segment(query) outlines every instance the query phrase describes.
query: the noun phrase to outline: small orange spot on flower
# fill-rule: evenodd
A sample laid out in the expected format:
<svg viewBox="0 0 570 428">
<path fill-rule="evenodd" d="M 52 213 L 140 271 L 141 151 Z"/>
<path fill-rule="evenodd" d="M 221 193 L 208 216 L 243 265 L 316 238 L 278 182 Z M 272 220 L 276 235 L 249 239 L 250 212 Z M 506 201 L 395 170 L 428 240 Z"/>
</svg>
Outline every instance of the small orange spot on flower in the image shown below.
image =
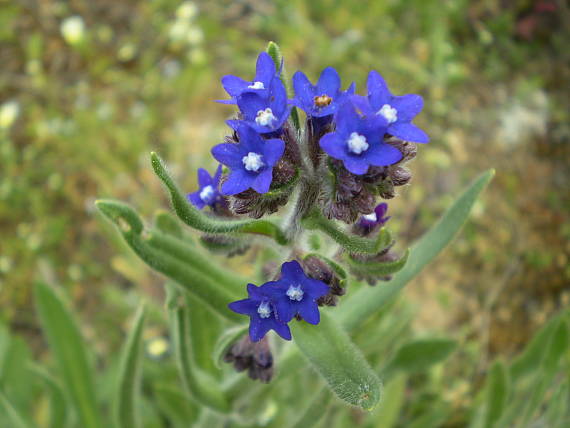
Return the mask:
<svg viewBox="0 0 570 428">
<path fill-rule="evenodd" d="M 314 104 L 318 107 L 324 107 L 329 106 L 333 99 L 329 96 L 325 94 L 322 95 L 314 97 Z"/>
</svg>

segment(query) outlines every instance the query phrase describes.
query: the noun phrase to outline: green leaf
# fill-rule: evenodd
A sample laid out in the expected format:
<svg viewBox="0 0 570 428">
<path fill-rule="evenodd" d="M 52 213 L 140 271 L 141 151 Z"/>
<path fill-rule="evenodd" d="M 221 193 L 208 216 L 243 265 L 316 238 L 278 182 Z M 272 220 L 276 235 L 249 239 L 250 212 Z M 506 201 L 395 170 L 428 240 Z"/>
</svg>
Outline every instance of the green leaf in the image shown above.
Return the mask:
<svg viewBox="0 0 570 428">
<path fill-rule="evenodd" d="M 437 224 L 433 227 L 412 247 L 410 255 L 404 268 L 394 276 L 392 280 L 378 287 L 370 287 L 362 288 L 350 297 L 348 297 L 338 309 L 336 316 L 347 329 L 351 330 L 358 326 L 363 321 L 374 313 L 398 293 L 412 279 L 445 248 L 461 228 L 467 219 L 472 207 L 480 194 L 495 174 L 493 170 L 489 170 L 477 178 L 450 207 Z"/>
<path fill-rule="evenodd" d="M 167 172 L 162 162 L 156 153 L 151 153 L 151 162 L 156 175 L 160 178 L 167 188 L 170 194 L 173 207 L 179 218 L 189 226 L 206 233 L 220 233 L 224 234 L 233 233 L 246 233 L 263 235 L 272 238 L 279 244 L 284 245 L 288 242 L 286 237 L 276 224 L 266 220 L 233 220 L 229 221 L 207 215 L 188 202 Z"/>
<path fill-rule="evenodd" d="M 116 423 L 119 428 L 135 428 L 140 426 L 136 409 L 137 395 L 139 394 L 140 382 L 140 364 L 142 336 L 145 314 L 144 306 L 141 305 L 137 311 L 133 326 L 129 334 L 121 355 L 118 383 L 118 389 L 115 404 L 115 419 Z"/>
<path fill-rule="evenodd" d="M 100 413 L 97 407 L 93 381 L 93 374 L 88 362 L 87 354 L 82 337 L 75 321 L 61 300 L 50 286 L 40 283 L 35 286 L 35 300 L 42 328 L 49 344 L 50 348 L 54 355 L 63 378 L 65 388 L 78 415 L 82 428 L 96 428 L 101 427 Z"/>
<path fill-rule="evenodd" d="M 556 329 L 561 318 L 564 313 L 552 317 L 532 338 L 526 347 L 524 351 L 513 360 L 510 367 L 510 377 L 514 382 L 525 376 L 535 374 L 537 369 L 540 365 L 545 353 L 548 349 L 548 345 L 551 339 L 552 335 Z M 565 311 L 567 315 L 570 311 Z"/>
<path fill-rule="evenodd" d="M 320 324 L 316 326 L 303 322 L 292 323 L 292 332 L 295 342 L 301 351 L 324 378 L 330 387 L 338 397 L 352 405 L 358 406 L 366 410 L 371 410 L 379 402 L 381 394 L 381 383 L 376 374 L 369 365 L 358 348 L 352 342 L 341 326 L 336 323 L 326 312 L 322 310 Z"/>
<path fill-rule="evenodd" d="M 441 338 L 436 338 L 432 339 L 421 339 L 415 340 L 404 345 L 400 348 L 384 370 L 385 373 L 391 373 L 397 371 L 403 371 L 409 373 L 423 372 L 432 366 L 445 360 L 456 348 L 457 344 L 454 340 Z"/>
<path fill-rule="evenodd" d="M 340 228 L 336 222 L 326 219 L 319 211 L 315 209 L 302 222 L 306 229 L 312 230 L 317 229 L 326 234 L 350 253 L 359 254 L 376 254 L 385 249 L 391 244 L 392 240 L 390 232 L 386 228 L 381 229 L 376 238 L 366 238 L 346 232 Z"/>
<path fill-rule="evenodd" d="M 67 404 L 64 392 L 59 382 L 52 376 L 41 366 L 35 364 L 31 365 L 31 369 L 35 375 L 41 378 L 44 382 L 47 388 L 47 395 L 49 398 L 50 403 L 49 428 L 63 428 L 67 426 Z"/>
<path fill-rule="evenodd" d="M 485 427 L 492 428 L 500 418 L 508 402 L 509 390 L 508 372 L 504 363 L 500 361 L 496 361 L 491 368 L 487 379 L 486 392 L 486 408 Z"/>
<path fill-rule="evenodd" d="M 377 421 L 374 426 L 374 428 L 390 428 L 396 425 L 402 408 L 405 402 L 405 397 L 407 378 L 404 374 L 400 374 L 393 377 L 390 381 L 385 384 L 384 395 L 385 397 L 380 404 L 375 410 L 373 416 L 373 420 Z"/>
<path fill-rule="evenodd" d="M 526 426 L 531 421 L 538 410 L 545 396 L 547 391 L 552 385 L 557 373 L 559 366 L 559 362 L 565 352 L 567 352 L 570 346 L 570 333 L 565 319 L 561 319 L 558 324 L 552 336 L 546 352 L 541 363 L 540 371 L 536 377 L 535 382 L 530 399 L 526 403 L 525 410 L 522 417 L 522 426 Z"/>
<path fill-rule="evenodd" d="M 105 216 L 116 224 L 126 242 L 137 255 L 152 268 L 173 280 L 188 292 L 193 294 L 211 308 L 213 312 L 233 322 L 243 322 L 243 317 L 227 309 L 227 303 L 240 299 L 237 290 L 222 283 L 211 277 L 212 272 L 206 274 L 195 267 L 173 256 L 150 245 L 147 239 L 142 238 L 143 227 L 142 222 L 135 211 L 127 205 L 120 202 L 100 200 L 96 202 L 96 206 Z"/>
<path fill-rule="evenodd" d="M 199 412 L 199 408 L 193 402 L 188 400 L 186 396 L 180 391 L 169 385 L 156 385 L 154 389 L 158 407 L 162 410 L 162 412 L 175 427 L 185 428 L 187 427 L 194 426 L 193 423 L 197 418 Z"/>
<path fill-rule="evenodd" d="M 214 347 L 213 356 L 213 360 L 216 366 L 220 369 L 223 367 L 224 357 L 231 346 L 238 340 L 246 334 L 248 330 L 248 326 L 244 324 L 244 325 L 237 326 L 226 330 L 219 338 Z"/>
<path fill-rule="evenodd" d="M 1 414 L 5 415 L 7 419 L 10 423 L 10 428 L 29 428 L 29 426 L 22 415 L 16 409 L 11 403 L 2 391 L 0 391 L 0 406 Z"/>
<path fill-rule="evenodd" d="M 309 428 L 318 424 L 325 414 L 328 407 L 331 401 L 332 396 L 326 388 L 322 388 L 314 397 L 301 415 L 291 427 L 292 428 Z"/>
<path fill-rule="evenodd" d="M 165 234 L 180 238 L 180 237 L 184 236 L 184 231 L 178 221 L 169 212 L 163 211 L 158 211 L 155 215 L 154 221 L 154 225 L 156 229 Z M 184 241 L 188 244 L 189 239 Z"/>
<path fill-rule="evenodd" d="M 167 235 L 155 230 L 149 232 L 147 239 L 148 244 L 154 248 L 170 255 L 209 276 L 214 280 L 219 282 L 229 288 L 234 288 L 239 284 L 247 283 L 247 279 L 243 278 L 237 273 L 228 271 L 218 264 L 212 262 L 212 257 L 208 257 L 199 252 L 197 248 L 188 245 L 183 241 L 172 236 Z"/>
<path fill-rule="evenodd" d="M 227 399 L 219 385 L 212 381 L 212 378 L 207 378 L 203 376 L 192 360 L 192 356 L 191 344 L 189 338 L 188 313 L 188 309 L 184 307 L 179 307 L 170 310 L 170 323 L 175 344 L 175 352 L 178 369 L 185 389 L 191 398 L 201 405 L 222 413 L 227 413 L 231 410 Z"/>
<path fill-rule="evenodd" d="M 349 256 L 345 258 L 350 267 L 353 272 L 362 274 L 367 276 L 371 275 L 378 276 L 385 276 L 394 274 L 402 269 L 405 265 L 408 259 L 410 251 L 408 249 L 401 258 L 394 261 L 386 262 L 379 262 L 375 261 L 371 262 L 365 262 L 356 260 Z"/>
</svg>

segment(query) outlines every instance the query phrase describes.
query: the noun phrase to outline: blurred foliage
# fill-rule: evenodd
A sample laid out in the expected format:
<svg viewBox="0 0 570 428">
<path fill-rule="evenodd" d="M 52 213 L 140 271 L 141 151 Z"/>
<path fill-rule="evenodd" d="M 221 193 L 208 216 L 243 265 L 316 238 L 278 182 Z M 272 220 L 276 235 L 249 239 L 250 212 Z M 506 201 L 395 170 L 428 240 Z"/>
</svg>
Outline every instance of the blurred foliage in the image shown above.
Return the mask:
<svg viewBox="0 0 570 428">
<path fill-rule="evenodd" d="M 368 70 L 377 68 L 400 93 L 422 93 L 427 105 L 419 123 L 431 134 L 432 144 L 423 148 L 413 166 L 416 182 L 389 206 L 403 245 L 421 234 L 451 201 L 445 197 L 484 167 L 496 167 L 496 180 L 473 219 L 451 250 L 417 280 L 407 296 L 419 305 L 412 328 L 419 332 L 444 332 L 462 340 L 462 350 L 442 372 L 421 380 L 416 405 L 429 407 L 435 391 L 442 390 L 454 409 L 451 413 L 433 405 L 434 418 L 460 427 L 494 355 L 513 356 L 558 308 L 570 305 L 570 183 L 568 33 L 570 13 L 565 2 L 554 0 L 388 0 L 369 2 L 333 0 L 231 0 L 182 2 L 173 0 L 69 0 L 0 0 L 0 310 L 12 331 L 26 338 L 35 354 L 43 354 L 45 348 L 31 304 L 32 285 L 38 279 L 60 283 L 78 307 L 85 335 L 97 355 L 115 355 L 123 339 L 121 326 L 134 310 L 141 289 L 154 301 L 161 295 L 160 283 L 121 243 L 93 211 L 94 198 L 111 196 L 134 203 L 147 216 L 158 206 L 167 206 L 159 183 L 148 168 L 148 153 L 153 149 L 169 160 L 169 168 L 189 190 L 194 188 L 196 167 L 213 165 L 207 150 L 222 139 L 230 110 L 211 101 L 224 97 L 218 79 L 225 74 L 251 75 L 254 58 L 270 39 L 280 42 L 290 72 L 302 67 L 313 79 L 324 66 L 336 66 L 346 82 L 353 79 L 362 90 Z M 147 313 L 146 339 L 159 342 L 167 333 L 157 307 Z M 158 402 L 175 407 L 177 393 L 163 377 Z M 402 391 L 405 383 L 396 376 L 387 387 Z M 14 339 L 23 354 L 31 352 L 19 336 Z M 115 239 L 115 248 L 109 248 L 108 238 Z M 43 397 L 39 412 L 48 405 Z M 151 370 L 158 362 L 148 359 Z"/>
</svg>

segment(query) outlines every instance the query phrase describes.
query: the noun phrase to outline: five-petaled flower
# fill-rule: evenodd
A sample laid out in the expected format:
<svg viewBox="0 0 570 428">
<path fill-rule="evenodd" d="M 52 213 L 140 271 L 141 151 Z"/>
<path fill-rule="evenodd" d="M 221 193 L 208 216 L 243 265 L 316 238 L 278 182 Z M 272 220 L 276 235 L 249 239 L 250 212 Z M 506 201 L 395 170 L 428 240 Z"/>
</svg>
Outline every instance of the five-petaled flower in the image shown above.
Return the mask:
<svg viewBox="0 0 570 428">
<path fill-rule="evenodd" d="M 285 148 L 285 142 L 280 139 L 263 139 L 256 131 L 246 124 L 239 122 L 235 128 L 239 139 L 239 144 L 228 143 L 220 144 L 212 148 L 212 155 L 221 163 L 230 168 L 230 174 L 222 185 L 221 192 L 225 195 L 232 195 L 240 193 L 250 188 L 259 193 L 268 193 L 273 178 L 272 171 L 274 166 L 282 156 Z"/>
<path fill-rule="evenodd" d="M 364 117 L 359 115 L 350 101 L 343 105 L 336 114 L 336 130 L 323 136 L 319 142 L 321 147 L 329 156 L 343 161 L 345 168 L 352 173 L 358 175 L 366 174 L 370 166 L 386 166 L 398 162 L 402 157 L 402 153 L 396 148 L 384 142 L 384 136 L 387 126 L 387 121 L 383 116 L 377 115 Z"/>
<path fill-rule="evenodd" d="M 227 121 L 228 125 L 234 129 L 238 127 L 241 122 L 245 122 L 259 133 L 264 134 L 272 133 L 277 134 L 288 117 L 291 109 L 288 105 L 286 90 L 280 78 L 273 79 L 269 87 L 269 91 L 268 96 L 262 96 L 261 94 L 249 92 L 243 94 L 237 98 L 237 103 L 242 115 L 242 120 L 231 120 Z"/>
<path fill-rule="evenodd" d="M 362 216 L 359 221 L 360 226 L 366 229 L 371 230 L 378 226 L 383 226 L 391 217 L 386 215 L 388 208 L 388 203 L 382 202 L 375 207 L 374 211 L 370 214 Z"/>
<path fill-rule="evenodd" d="M 270 282 L 258 287 L 253 284 L 247 284 L 248 298 L 230 303 L 228 306 L 231 310 L 237 313 L 250 316 L 249 334 L 250 338 L 253 342 L 257 342 L 263 338 L 268 331 L 273 330 L 285 340 L 291 340 L 291 333 L 287 323 L 280 321 L 276 316 L 274 298 L 275 292 Z"/>
<path fill-rule="evenodd" d="M 320 320 L 319 310 L 316 301 L 321 297 L 329 293 L 329 288 L 324 282 L 308 277 L 304 272 L 299 262 L 294 260 L 289 262 L 284 263 L 281 268 L 281 278 L 273 283 L 270 283 L 273 290 L 275 290 L 275 305 L 278 319 L 283 322 L 288 322 L 297 315 L 310 324 L 318 324 Z"/>
<path fill-rule="evenodd" d="M 331 67 L 327 67 L 322 71 L 316 86 L 311 83 L 304 73 L 297 71 L 294 75 L 292 80 L 295 93 L 295 97 L 291 102 L 296 106 L 305 111 L 308 116 L 315 117 L 323 117 L 332 115 L 347 101 L 349 96 L 355 93 L 355 86 L 353 82 L 346 91 L 341 91 L 341 80 L 336 70 Z"/>
<path fill-rule="evenodd" d="M 199 188 L 196 192 L 190 193 L 187 196 L 188 200 L 197 208 L 201 210 L 206 206 L 212 207 L 223 199 L 218 189 L 222 172 L 222 166 L 219 165 L 213 178 L 205 169 L 201 168 L 198 169 L 198 180 Z"/>
<path fill-rule="evenodd" d="M 371 71 L 368 76 L 367 85 L 368 97 L 355 96 L 353 101 L 356 107 L 366 116 L 381 116 L 388 122 L 387 133 L 397 137 L 403 140 L 418 143 L 429 143 L 429 137 L 425 132 L 411 123 L 411 122 L 421 111 L 423 107 L 423 100 L 421 96 L 414 94 L 408 94 L 401 96 L 394 96 L 390 91 L 385 81 L 379 73 L 375 71 Z"/>
<path fill-rule="evenodd" d="M 274 78 L 279 79 L 279 72 L 276 71 L 275 63 L 269 54 L 263 52 L 258 55 L 256 66 L 256 73 L 253 81 L 247 81 L 236 76 L 232 75 L 227 75 L 223 77 L 221 81 L 226 92 L 233 98 L 229 100 L 221 100 L 217 102 L 227 104 L 235 104 L 238 97 L 246 93 L 254 93 L 259 95 L 263 98 L 269 97 L 269 89 Z"/>
</svg>

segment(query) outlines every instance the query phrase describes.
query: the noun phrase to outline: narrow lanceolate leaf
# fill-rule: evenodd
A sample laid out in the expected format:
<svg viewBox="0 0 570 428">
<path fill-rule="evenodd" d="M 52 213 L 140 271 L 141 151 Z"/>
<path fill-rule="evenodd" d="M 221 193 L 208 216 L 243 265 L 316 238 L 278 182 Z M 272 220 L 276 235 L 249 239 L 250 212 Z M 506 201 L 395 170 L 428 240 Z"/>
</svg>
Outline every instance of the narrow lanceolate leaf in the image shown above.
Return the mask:
<svg viewBox="0 0 570 428">
<path fill-rule="evenodd" d="M 184 231 L 181 226 L 178 220 L 168 212 L 164 211 L 159 211 L 155 214 L 154 221 L 154 227 L 161 232 L 181 239 L 184 235 Z M 184 240 L 188 244 L 192 241 L 189 239 Z"/>
<path fill-rule="evenodd" d="M 173 280 L 187 291 L 193 294 L 216 313 L 229 320 L 235 322 L 243 321 L 242 317 L 228 309 L 227 304 L 240 298 L 237 290 L 218 281 L 202 270 L 166 252 L 151 246 L 148 240 L 142 238 L 143 226 L 142 221 L 134 210 L 128 205 L 115 201 L 97 201 L 96 206 L 103 214 L 117 226 L 126 242 L 139 257 L 152 268 Z"/>
<path fill-rule="evenodd" d="M 162 162 L 156 153 L 151 153 L 151 160 L 152 166 L 156 174 L 166 186 L 170 194 L 173 207 L 179 218 L 189 226 L 206 233 L 220 233 L 224 234 L 233 233 L 246 233 L 264 235 L 272 238 L 278 243 L 283 245 L 287 243 L 287 239 L 284 234 L 275 223 L 265 220 L 233 220 L 229 221 L 207 215 L 188 202 L 168 173 Z"/>
<path fill-rule="evenodd" d="M 488 376 L 486 388 L 486 408 L 485 427 L 492 428 L 499 420 L 507 404 L 509 395 L 509 389 L 508 372 L 503 362 L 499 361 L 496 361 L 491 368 Z"/>
<path fill-rule="evenodd" d="M 324 378 L 330 387 L 339 398 L 352 405 L 361 407 L 366 410 L 371 410 L 379 402 L 381 395 L 381 383 L 378 377 L 369 365 L 358 348 L 352 342 L 341 326 L 336 323 L 327 313 L 323 311 L 319 325 L 315 326 L 302 322 L 293 323 L 291 327 L 295 342 L 301 351 Z"/>
<path fill-rule="evenodd" d="M 46 386 L 50 404 L 49 417 L 49 428 L 65 428 L 67 425 L 67 405 L 65 395 L 60 383 L 41 366 L 33 364 L 31 368 L 35 375 L 39 376 L 44 382 Z"/>
<path fill-rule="evenodd" d="M 199 405 L 207 407 L 218 412 L 225 413 L 230 411 L 229 403 L 220 386 L 209 378 L 204 377 L 198 368 L 194 363 L 192 357 L 191 343 L 189 339 L 188 309 L 184 307 L 179 307 L 171 310 L 170 313 L 172 333 L 175 343 L 175 351 L 177 364 L 184 387 L 191 398 L 196 401 Z"/>
<path fill-rule="evenodd" d="M 428 231 L 413 247 L 405 267 L 395 275 L 393 279 L 379 287 L 371 287 L 363 288 L 343 302 L 342 306 L 338 308 L 336 315 L 348 330 L 353 329 L 375 312 L 392 298 L 412 279 L 446 247 L 465 222 L 477 198 L 495 174 L 493 170 L 489 170 L 477 178 L 452 205 L 435 226 Z"/>
<path fill-rule="evenodd" d="M 424 371 L 432 366 L 445 360 L 455 349 L 457 344 L 454 340 L 441 338 L 435 338 L 431 339 L 421 339 L 415 340 L 404 345 L 398 350 L 393 358 L 384 370 L 385 373 L 392 373 L 396 371 L 403 371 L 409 373 L 415 373 Z"/>
<path fill-rule="evenodd" d="M 2 391 L 0 391 L 0 414 L 5 416 L 6 420 L 10 423 L 10 427 L 17 428 L 29 428 L 28 423 L 24 419 L 23 415 L 18 411 L 16 409 Z"/>
<path fill-rule="evenodd" d="M 40 283 L 35 288 L 35 299 L 42 327 L 47 338 L 50 348 L 56 360 L 63 379 L 65 388 L 77 413 L 81 426 L 87 428 L 96 428 L 101 427 L 100 413 L 97 407 L 94 389 L 92 370 L 88 363 L 87 354 L 83 340 L 75 321 L 53 289 L 45 284 Z"/>
<path fill-rule="evenodd" d="M 139 386 L 140 384 L 140 364 L 142 336 L 145 315 L 143 305 L 137 311 L 135 318 L 134 324 L 129 334 L 122 352 L 118 382 L 118 388 L 115 407 L 115 420 L 118 428 L 134 428 L 139 426 L 140 422 L 137 417 L 136 405 Z"/>
<path fill-rule="evenodd" d="M 392 240 L 391 234 L 387 229 L 382 228 L 376 238 L 367 238 L 355 235 L 342 230 L 336 222 L 326 219 L 318 210 L 314 210 L 308 217 L 303 220 L 303 225 L 310 230 L 318 229 L 327 235 L 344 248 L 347 252 L 357 254 L 376 254 L 385 249 L 391 244 Z"/>
<path fill-rule="evenodd" d="M 405 265 L 408 259 L 410 251 L 407 249 L 403 256 L 396 260 L 388 262 L 365 262 L 356 260 L 349 256 L 345 258 L 350 267 L 352 272 L 368 276 L 372 275 L 380 277 L 394 274 L 402 269 Z"/>
</svg>

